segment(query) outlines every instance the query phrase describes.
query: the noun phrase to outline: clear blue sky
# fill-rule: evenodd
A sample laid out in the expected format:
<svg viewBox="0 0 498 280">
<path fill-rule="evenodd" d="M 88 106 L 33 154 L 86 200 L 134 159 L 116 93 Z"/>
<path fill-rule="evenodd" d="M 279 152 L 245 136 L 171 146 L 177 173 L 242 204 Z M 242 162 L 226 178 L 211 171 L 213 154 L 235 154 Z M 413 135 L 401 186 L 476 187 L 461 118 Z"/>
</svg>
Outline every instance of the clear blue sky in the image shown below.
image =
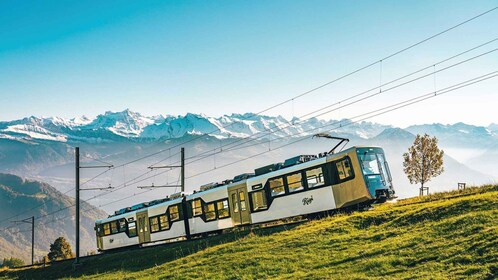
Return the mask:
<svg viewBox="0 0 498 280">
<path fill-rule="evenodd" d="M 0 1 L 0 120 L 10 120 L 32 115 L 70 117 L 99 114 L 109 110 L 116 111 L 129 108 L 147 115 L 197 113 L 217 116 L 231 113 L 256 112 L 381 58 L 464 20 L 498 5 L 497 1 L 302 1 Z M 498 122 L 495 108 L 498 103 L 498 83 L 496 78 L 478 86 L 460 91 L 405 110 L 371 120 L 401 126 L 415 123 L 460 121 L 478 124 Z M 498 36 L 498 10 L 383 63 L 382 80 L 386 81 L 435 62 Z M 269 115 L 299 116 L 319 107 L 379 84 L 380 69 L 375 67 L 354 77 L 271 111 Z M 345 108 L 324 117 L 333 119 L 353 116 L 361 112 L 432 90 L 435 82 L 431 79 L 353 108 Z M 437 87 L 498 69 L 498 56 L 496 52 L 437 78 Z M 468 57 L 498 47 L 497 43 L 472 53 Z M 419 116 L 413 114 L 426 110 L 433 113 Z"/>
</svg>

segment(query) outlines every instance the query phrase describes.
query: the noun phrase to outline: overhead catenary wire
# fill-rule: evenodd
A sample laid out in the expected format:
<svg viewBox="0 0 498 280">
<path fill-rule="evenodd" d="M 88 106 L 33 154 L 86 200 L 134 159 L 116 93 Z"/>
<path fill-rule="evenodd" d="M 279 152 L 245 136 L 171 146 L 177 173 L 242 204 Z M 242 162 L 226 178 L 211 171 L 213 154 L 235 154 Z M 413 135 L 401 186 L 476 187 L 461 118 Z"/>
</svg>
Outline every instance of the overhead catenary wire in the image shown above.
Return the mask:
<svg viewBox="0 0 498 280">
<path fill-rule="evenodd" d="M 372 111 L 368 113 L 359 115 L 350 119 L 354 119 L 360 116 L 371 115 L 358 120 L 354 121 L 344 124 L 340 120 L 340 126 L 336 127 L 337 128 L 343 127 L 380 115 L 426 100 L 434 97 L 478 83 L 498 76 L 498 71 L 494 71 L 485 75 L 480 76 L 466 81 L 461 83 L 456 84 L 441 90 L 438 92 L 432 92 L 398 103 Z M 263 152 L 256 154 L 250 156 L 233 162 L 222 165 L 217 167 L 216 170 L 262 155 L 267 153 L 270 151 L 263 151 Z M 298 139 L 277 147 L 273 149 L 273 151 L 305 140 L 308 138 L 300 138 Z M 188 179 L 193 178 L 203 174 L 214 171 L 214 169 L 210 169 L 190 176 L 185 178 Z M 307 132 L 330 126 L 330 124 L 320 127 L 311 129 L 307 131 Z M 400 107 L 391 108 L 394 106 L 398 106 Z M 297 134 L 304 133 L 301 132 Z"/>
<path fill-rule="evenodd" d="M 111 190 L 111 192 L 98 195 L 90 199 L 93 199 L 107 195 L 112 192 Z M 143 178 L 142 180 L 134 182 L 134 183 L 138 183 L 142 181 L 146 180 L 153 177 L 154 176 L 150 176 L 150 177 Z M 171 170 L 166 170 L 155 175 L 160 175 L 170 171 Z M 120 187 L 115 190 L 116 191 L 123 188 L 126 184 L 121 184 L 124 185 Z M 251 158 L 257 156 L 258 156 L 263 153 L 261 153 L 254 156 L 249 157 Z M 197 176 L 197 175 L 193 176 L 190 176 L 185 179 L 191 178 Z M 223 166 L 217 166 L 216 170 L 217 169 L 219 169 L 221 167 L 225 167 Z M 193 161 L 191 161 L 186 164 L 190 164 L 194 162 Z M 275 148 L 271 150 L 274 150 L 279 148 Z M 331 125 L 329 124 L 325 125 L 327 126 Z M 347 125 L 341 125 L 343 127 Z M 269 151 L 264 152 L 265 153 Z M 339 121 L 338 123 L 340 123 Z M 212 171 L 211 169 L 210 171 Z M 143 176 L 142 174 L 141 176 Z"/>
<path fill-rule="evenodd" d="M 491 40 L 464 51 L 440 61 L 395 79 L 370 89 L 346 98 L 342 100 L 313 111 L 299 117 L 300 119 L 313 115 L 312 117 L 317 117 L 331 112 L 354 104 L 372 97 L 381 93 L 381 92 L 378 92 L 360 100 L 343 105 L 339 107 L 320 114 L 312 115 L 314 114 L 334 106 L 339 105 L 347 101 L 352 100 L 365 94 L 409 77 L 438 65 L 446 62 L 494 42 L 498 40 L 497 38 Z M 217 154 L 221 152 L 227 152 L 235 150 L 235 147 L 238 147 L 250 141 L 253 141 L 267 137 L 263 132 L 258 132 L 258 133 L 245 137 L 240 138 L 230 143 L 223 145 L 218 153 L 217 148 L 195 155 L 201 160 Z M 496 51 L 497 49 L 489 51 L 459 62 L 431 73 L 389 88 L 387 90 L 383 90 L 382 93 L 419 80 L 462 64 Z M 291 124 L 278 127 L 268 133 L 275 133 L 291 126 Z M 243 141 L 247 142 L 230 147 L 230 146 Z M 253 145 L 248 145 L 248 147 L 258 145 L 257 143 Z M 259 137 L 253 138 L 258 135 L 262 135 Z M 272 150 L 270 146 L 268 150 Z M 296 123 L 292 123 L 293 126 Z M 211 152 L 211 154 L 207 153 Z M 187 159 L 193 158 L 191 157 Z"/>
<path fill-rule="evenodd" d="M 27 213 L 36 209 L 44 206 L 45 204 L 45 202 L 42 203 L 37 205 L 24 211 L 19 213 L 15 215 L 4 219 L 0 221 L 0 225 L 1 224 L 14 218 L 16 218 L 21 215 Z M 88 180 L 82 183 L 80 186 L 82 186 L 96 179 L 102 175 L 110 171 L 110 169 L 108 169 L 104 171 L 95 176 Z M 63 194 L 67 194 L 72 191 L 76 189 L 74 187 L 62 193 Z"/>
<path fill-rule="evenodd" d="M 498 50 L 498 48 L 488 51 L 464 60 L 451 65 L 440 69 L 436 72 L 441 72 L 464 63 L 491 53 Z M 433 65 L 442 63 L 447 61 L 458 56 L 469 52 L 470 51 L 488 44 L 497 40 L 498 38 L 492 40 L 448 58 L 439 62 Z M 389 88 L 384 90 L 383 93 L 415 81 L 419 80 L 428 76 L 432 75 L 432 73 L 424 75 L 403 83 Z M 188 164 L 201 160 L 218 153 L 225 152 L 233 151 L 236 146 L 222 149 L 218 152 L 213 153 L 189 162 Z M 413 73 L 418 73 L 432 66 L 428 66 L 409 74 L 388 82 L 384 84 L 378 86 L 385 86 L 391 84 L 395 81 L 398 81 L 409 76 L 413 75 Z M 92 199 L 107 195 L 114 192 L 126 187 L 126 184 L 134 181 L 134 179 L 129 181 L 122 184 L 114 190 L 108 192 L 94 197 Z M 351 102 L 343 105 L 339 108 L 343 108 L 372 97 L 380 93 L 376 92 L 375 93 L 356 101 Z M 356 95 L 354 96 L 356 97 L 373 90 L 379 88 L 377 87 L 374 88 Z M 334 110 L 330 110 L 314 116 L 312 117 L 316 117 L 324 114 L 329 113 Z M 158 175 L 165 173 L 169 171 L 165 171 L 147 178 L 145 179 L 153 178 Z M 287 127 L 281 127 L 276 129 L 272 132 L 275 132 L 283 129 Z M 320 109 L 314 111 L 316 112 L 323 111 L 323 107 Z M 101 173 L 103 174 L 107 172 L 112 169 L 109 169 Z M 244 139 L 238 139 L 232 143 L 240 141 Z M 251 140 L 257 140 L 256 138 Z M 218 167 L 213 169 L 219 169 Z M 93 179 L 99 176 L 95 176 Z M 342 101 L 343 103 L 346 99 Z M 192 176 L 187 178 L 192 178 Z"/>
<path fill-rule="evenodd" d="M 407 50 L 412 48 L 438 36 L 456 28 L 460 26 L 484 15 L 498 9 L 498 7 L 494 8 L 486 11 L 465 21 L 451 27 L 436 34 L 416 43 L 409 46 L 401 50 L 383 58 L 378 61 L 384 61 Z M 170 150 L 175 147 L 185 144 L 203 136 L 199 136 L 188 140 L 167 149 L 163 149 L 159 151 L 133 160 L 117 166 L 113 167 L 114 168 L 122 167 L 127 165 L 161 153 L 165 151 Z M 320 86 L 309 91 L 304 94 L 310 93 L 320 88 L 330 84 L 341 79 L 345 77 L 345 75 Z M 273 106 L 257 113 L 255 114 L 260 114 L 264 112 L 273 108 Z M 302 94 L 297 96 L 288 100 L 293 100 L 304 95 Z M 115 190 L 102 195 L 106 195 L 115 191 L 119 191 L 120 187 Z M 354 71 L 346 75 L 351 75 L 356 72 Z M 219 128 L 211 132 L 213 133 L 219 130 Z M 484 45 L 490 43 L 490 42 L 483 44 Z M 363 69 L 358 69 L 359 72 Z M 233 123 L 226 126 L 233 125 Z M 463 53 L 471 51 L 469 50 Z M 221 148 L 220 152 L 223 150 Z M 164 161 L 164 159 L 160 161 Z"/>
<path fill-rule="evenodd" d="M 388 55 L 378 60 L 357 69 L 332 80 L 297 95 L 284 101 L 278 103 L 260 111 L 254 114 L 258 115 L 266 112 L 292 101 L 317 91 L 320 89 L 344 79 L 371 67 L 382 61 L 385 61 L 424 43 L 442 35 L 492 12 L 498 9 L 498 6 L 496 6 L 454 25 L 428 37 L 414 43 L 402 49 Z M 121 164 L 114 167 L 116 168 L 128 165 L 162 153 L 170 149 L 176 148 L 201 138 L 204 137 L 201 135 L 182 142 L 166 149 L 162 149 L 158 151 Z M 238 122 L 233 122 L 217 128 L 207 134 L 211 134 L 221 130 L 220 129 L 229 127 Z"/>
<path fill-rule="evenodd" d="M 312 116 L 308 118 L 313 118 L 327 114 L 341 108 L 344 108 L 373 97 L 380 94 L 380 92 L 374 92 L 374 93 L 360 99 L 344 104 L 339 107 L 323 112 L 323 110 L 333 106 L 338 105 L 353 98 L 346 98 L 333 104 L 325 106 L 319 109 L 315 110 L 300 117 L 301 118 L 312 115 Z M 236 143 L 241 142 L 247 139 L 252 139 L 249 141 L 254 141 L 266 137 L 265 134 L 255 138 L 254 136 L 262 133 L 258 133 L 244 138 L 240 138 L 224 146 L 224 150 L 216 153 L 215 150 L 209 150 L 214 152 L 213 153 L 199 158 L 198 160 L 201 160 L 215 154 L 222 152 L 229 152 L 234 148 L 242 145 L 248 142 L 243 143 L 232 146 Z M 431 65 L 411 73 L 395 79 L 378 86 L 362 92 L 353 96 L 354 97 L 358 97 L 379 88 L 396 82 L 432 67 Z M 449 66 L 442 68 L 434 72 L 437 73 L 442 72 L 452 68 L 497 51 L 497 48 L 491 50 L 453 64 Z M 429 73 L 383 90 L 382 94 L 392 90 L 427 77 L 434 75 L 434 73 Z M 438 65 L 451 59 L 469 52 L 470 50 L 474 50 L 477 48 L 498 40 L 498 38 L 492 40 L 471 49 L 463 52 L 441 61 L 433 65 Z M 290 125 L 285 125 L 273 131 L 276 132 L 284 129 L 290 127 Z M 319 112 L 323 113 L 315 114 Z"/>
<path fill-rule="evenodd" d="M 112 163 L 108 162 L 106 162 L 102 160 L 92 157 L 89 156 L 85 154 L 80 154 L 80 156 L 85 157 L 85 158 L 93 160 L 101 163 L 107 165 L 112 165 Z"/>
<path fill-rule="evenodd" d="M 110 202 L 102 205 L 99 205 L 99 207 L 106 206 L 134 197 L 154 190 L 155 189 L 147 189 L 147 190 L 130 195 Z M 76 205 L 72 204 L 67 206 L 51 212 L 37 217 L 35 219 L 39 220 L 44 218 L 74 207 Z M 92 206 L 87 203 L 88 208 L 86 209 L 82 209 L 82 212 L 86 212 L 94 209 L 93 206 Z M 71 214 L 64 217 L 55 218 L 58 220 L 61 220 L 74 217 L 75 216 Z M 55 222 L 51 220 L 44 223 L 40 222 L 38 223 L 44 225 Z M 92 197 L 91 199 L 84 200 L 86 202 L 93 199 Z M 177 183 L 178 183 L 180 179 L 178 177 Z M 150 178 L 146 178 L 142 180 L 145 180 Z M 12 228 L 14 227 L 9 227 Z"/>
<path fill-rule="evenodd" d="M 45 205 L 45 203 L 42 203 L 40 204 L 13 216 L 12 216 L 1 221 L 0 220 L 0 224 L 10 220 L 11 219 L 15 218 L 21 215 L 29 212 L 37 208 L 41 207 Z M 137 176 L 130 180 L 125 182 L 119 186 L 126 186 L 127 183 L 131 183 L 143 176 L 151 172 L 149 171 L 144 174 Z M 74 204 L 63 208 L 62 208 L 54 212 L 56 213 L 74 206 Z M 67 193 L 75 189 L 73 188 L 70 190 L 65 192 Z M 47 216 L 51 214 L 50 212 L 49 214 L 45 214 L 44 216 Z M 95 177 L 91 179 L 93 180 L 98 177 Z M 89 180 L 84 183 L 87 183 L 91 180 Z M 0 229 L 1 232 L 4 229 Z M 104 174 L 105 172 L 101 173 Z M 107 172 L 109 171 L 108 169 Z"/>
</svg>

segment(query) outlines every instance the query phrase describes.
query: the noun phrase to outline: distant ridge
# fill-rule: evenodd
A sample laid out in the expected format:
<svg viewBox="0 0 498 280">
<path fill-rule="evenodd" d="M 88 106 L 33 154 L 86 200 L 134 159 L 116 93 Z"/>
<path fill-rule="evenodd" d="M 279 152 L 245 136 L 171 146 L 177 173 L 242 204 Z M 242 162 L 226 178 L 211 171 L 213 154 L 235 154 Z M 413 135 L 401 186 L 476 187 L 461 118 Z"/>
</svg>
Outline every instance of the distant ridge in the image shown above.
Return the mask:
<svg viewBox="0 0 498 280">
<path fill-rule="evenodd" d="M 415 135 L 403 129 L 399 128 L 386 128 L 386 129 L 372 139 L 373 140 L 380 140 L 399 141 L 412 141 L 415 137 Z"/>
<path fill-rule="evenodd" d="M 27 262 L 30 258 L 31 234 L 31 226 L 23 224 L 14 227 L 10 221 L 21 220 L 32 216 L 39 217 L 58 211 L 57 213 L 44 218 L 35 220 L 35 255 L 36 259 L 48 253 L 50 243 L 60 236 L 66 237 L 71 243 L 74 250 L 74 222 L 73 218 L 74 208 L 69 206 L 74 205 L 74 200 L 58 191 L 50 185 L 39 181 L 27 180 L 14 175 L 0 173 L 0 222 L 0 253 L 0 259 L 7 257 L 23 257 Z M 86 211 L 82 211 L 81 222 L 81 235 L 82 253 L 95 249 L 95 240 L 93 228 L 95 219 L 107 216 L 105 212 L 83 201 L 80 206 Z M 12 229 L 2 230 L 8 227 Z"/>
</svg>

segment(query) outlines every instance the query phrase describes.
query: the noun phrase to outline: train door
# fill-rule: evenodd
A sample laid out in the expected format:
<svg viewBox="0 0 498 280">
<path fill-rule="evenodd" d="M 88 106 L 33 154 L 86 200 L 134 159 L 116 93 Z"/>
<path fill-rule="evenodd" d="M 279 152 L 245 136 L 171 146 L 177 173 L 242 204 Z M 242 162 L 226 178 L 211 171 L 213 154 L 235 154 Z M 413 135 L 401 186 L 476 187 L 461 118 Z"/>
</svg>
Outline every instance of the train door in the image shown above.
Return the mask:
<svg viewBox="0 0 498 280">
<path fill-rule="evenodd" d="M 138 232 L 139 242 L 140 244 L 148 242 L 150 242 L 149 221 L 148 217 L 148 213 L 147 211 L 137 212 L 137 220 Z"/>
<path fill-rule="evenodd" d="M 104 249 L 103 246 L 103 225 L 101 224 L 95 226 L 96 234 L 97 246 L 98 250 L 102 250 Z"/>
<path fill-rule="evenodd" d="M 102 237 L 97 235 L 97 247 L 99 250 L 103 250 L 104 249 L 103 246 L 103 239 Z"/>
<path fill-rule="evenodd" d="M 245 184 L 235 186 L 228 188 L 229 202 L 231 207 L 232 219 L 234 225 L 247 224 L 251 223 L 251 218 L 250 214 L 248 197 L 247 192 L 247 188 Z"/>
</svg>

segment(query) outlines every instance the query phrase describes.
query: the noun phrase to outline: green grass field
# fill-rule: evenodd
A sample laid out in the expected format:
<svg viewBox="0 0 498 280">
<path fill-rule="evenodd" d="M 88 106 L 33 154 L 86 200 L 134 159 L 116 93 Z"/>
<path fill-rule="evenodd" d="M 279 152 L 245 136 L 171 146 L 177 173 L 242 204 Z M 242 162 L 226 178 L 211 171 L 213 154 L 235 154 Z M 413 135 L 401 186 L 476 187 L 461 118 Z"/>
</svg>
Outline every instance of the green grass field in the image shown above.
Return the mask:
<svg viewBox="0 0 498 280">
<path fill-rule="evenodd" d="M 74 272 L 71 262 L 55 264 L 44 268 L 17 269 L 0 272 L 0 279 L 43 279 L 66 278 L 103 279 L 327 279 L 496 279 L 498 274 L 498 186 L 484 186 L 459 192 L 442 193 L 420 198 L 408 199 L 376 206 L 370 211 L 337 214 L 333 216 L 296 225 L 250 231 L 244 231 L 187 242 L 111 254 L 83 260 L 83 265 Z"/>
</svg>

